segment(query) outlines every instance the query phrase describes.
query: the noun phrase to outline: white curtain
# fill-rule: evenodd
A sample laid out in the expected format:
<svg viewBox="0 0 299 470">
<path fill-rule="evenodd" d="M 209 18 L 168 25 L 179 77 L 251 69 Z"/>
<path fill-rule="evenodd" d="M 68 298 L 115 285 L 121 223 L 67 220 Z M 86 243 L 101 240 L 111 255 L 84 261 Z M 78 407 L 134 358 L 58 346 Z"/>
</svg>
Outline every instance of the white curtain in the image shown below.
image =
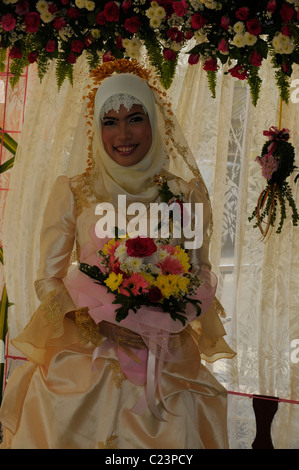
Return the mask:
<svg viewBox="0 0 299 470">
<path fill-rule="evenodd" d="M 183 59 L 179 66 L 179 72 L 170 91 L 178 118 L 196 158 L 211 195 L 214 219 L 211 258 L 214 270 L 219 278 L 218 296 L 226 308 L 227 316 L 223 321 L 227 332 L 227 340 L 238 355 L 232 360 L 220 360 L 211 367 L 216 376 L 229 390 L 242 394 L 263 394 L 299 401 L 299 364 L 291 363 L 291 340 L 299 338 L 299 324 L 296 317 L 299 304 L 297 284 L 299 280 L 299 228 L 293 228 L 288 219 L 280 236 L 273 233 L 267 245 L 260 241 L 260 235 L 248 219 L 265 184 L 259 165 L 254 160 L 260 152 L 265 139 L 262 131 L 278 124 L 279 98 L 273 73 L 268 62 L 261 69 L 263 81 L 260 99 L 256 108 L 252 106 L 248 86 L 219 71 L 215 100 L 211 97 L 205 73 L 199 65 L 188 67 Z M 11 189 L 7 203 L 4 225 L 5 275 L 10 302 L 16 303 L 9 311 L 9 331 L 12 338 L 29 319 L 37 304 L 33 286 L 38 259 L 39 232 L 44 208 L 52 183 L 58 174 L 65 173 L 69 175 L 84 170 L 85 160 L 78 158 L 81 168 L 68 169 L 68 159 L 72 147 L 83 149 L 86 143 L 75 133 L 76 125 L 82 117 L 82 99 L 87 76 L 87 65 L 81 59 L 76 66 L 74 86 L 65 83 L 58 94 L 54 69 L 50 69 L 42 83 L 37 83 L 27 108 L 18 155 L 11 177 Z M 229 394 L 229 431 L 231 448 L 250 448 L 255 436 L 255 420 L 250 397 Z M 299 404 L 280 403 L 272 428 L 273 441 L 276 448 L 299 448 Z M 291 129 L 291 140 L 298 152 L 299 147 L 298 124 L 298 106 L 291 104 L 283 109 L 282 126 Z M 293 193 L 299 207 L 296 185 L 292 182 Z"/>
</svg>

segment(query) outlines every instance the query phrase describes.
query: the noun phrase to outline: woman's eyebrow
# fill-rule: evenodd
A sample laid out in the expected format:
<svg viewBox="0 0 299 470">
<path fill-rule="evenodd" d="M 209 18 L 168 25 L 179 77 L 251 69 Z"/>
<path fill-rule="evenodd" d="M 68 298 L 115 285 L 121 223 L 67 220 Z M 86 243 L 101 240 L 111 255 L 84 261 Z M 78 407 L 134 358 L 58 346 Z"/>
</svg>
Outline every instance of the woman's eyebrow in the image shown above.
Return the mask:
<svg viewBox="0 0 299 470">
<path fill-rule="evenodd" d="M 126 118 L 127 119 L 128 119 L 137 115 L 141 115 L 144 116 L 145 114 L 145 113 L 141 111 L 137 111 L 127 115 Z M 103 119 L 104 120 L 119 120 L 119 118 L 118 117 L 110 116 L 112 117 L 108 116 L 104 116 Z"/>
</svg>

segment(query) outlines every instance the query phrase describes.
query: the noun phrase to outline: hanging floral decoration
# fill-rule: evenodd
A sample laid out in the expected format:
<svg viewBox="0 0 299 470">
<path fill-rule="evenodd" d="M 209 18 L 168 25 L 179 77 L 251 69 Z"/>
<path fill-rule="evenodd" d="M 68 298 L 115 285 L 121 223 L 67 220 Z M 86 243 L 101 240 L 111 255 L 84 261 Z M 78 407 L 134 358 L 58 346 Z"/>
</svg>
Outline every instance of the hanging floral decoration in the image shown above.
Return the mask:
<svg viewBox="0 0 299 470">
<path fill-rule="evenodd" d="M 287 216 L 286 211 L 287 201 L 292 211 L 292 222 L 294 226 L 298 226 L 299 216 L 289 183 L 285 180 L 295 171 L 296 167 L 294 163 L 295 159 L 295 153 L 294 148 L 289 141 L 290 135 L 289 130 L 284 128 L 280 130 L 274 126 L 262 133 L 270 139 L 264 145 L 262 149 L 261 156 L 256 157 L 256 161 L 261 165 L 263 175 L 267 181 L 267 185 L 258 198 L 257 205 L 249 220 L 257 219 L 254 227 L 258 227 L 262 234 L 264 241 L 271 234 L 270 228 L 275 226 L 275 222 L 277 217 L 277 208 L 280 208 L 280 221 L 276 231 L 277 234 L 281 233 L 283 224 Z"/>
<path fill-rule="evenodd" d="M 241 80 L 247 80 L 250 86 L 253 104 L 257 103 L 261 82 L 258 71 L 264 59 L 270 55 L 282 99 L 287 102 L 289 98 L 289 80 L 294 64 L 299 64 L 299 31 L 298 26 L 299 0 L 263 0 L 256 2 L 249 0 L 133 0 L 95 2 L 91 0 L 2 0 L 0 18 L 0 59 L 3 65 L 8 50 L 11 63 L 11 82 L 13 86 L 17 83 L 24 67 L 31 63 L 37 62 L 39 77 L 43 78 L 51 61 L 56 59 L 56 71 L 58 86 L 67 78 L 72 81 L 73 68 L 79 56 L 84 53 L 91 69 L 105 61 L 123 58 L 138 58 L 144 48 L 164 87 L 169 88 L 175 75 L 179 53 L 188 53 L 188 60 L 191 65 L 201 61 L 208 76 L 211 93 L 215 96 L 217 72 L 222 63 L 227 65 L 227 73 Z"/>
</svg>

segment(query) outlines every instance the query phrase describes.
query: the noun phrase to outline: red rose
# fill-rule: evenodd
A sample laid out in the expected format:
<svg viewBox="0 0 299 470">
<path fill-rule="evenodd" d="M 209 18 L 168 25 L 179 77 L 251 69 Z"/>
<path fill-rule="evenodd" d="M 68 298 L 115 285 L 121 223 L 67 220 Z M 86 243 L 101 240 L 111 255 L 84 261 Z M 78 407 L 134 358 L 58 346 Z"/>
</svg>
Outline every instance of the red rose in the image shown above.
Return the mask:
<svg viewBox="0 0 299 470">
<path fill-rule="evenodd" d="M 113 61 L 115 59 L 111 52 L 112 51 L 108 51 L 104 53 L 102 58 L 103 62 Z"/>
<path fill-rule="evenodd" d="M 194 14 L 191 19 L 191 24 L 192 28 L 196 29 L 200 29 L 201 28 L 208 23 L 208 20 L 201 15 L 202 14 Z"/>
<path fill-rule="evenodd" d="M 9 56 L 13 59 L 20 58 L 22 57 L 22 53 L 19 47 L 15 46 L 10 50 Z"/>
<path fill-rule="evenodd" d="M 48 9 L 49 13 L 53 14 L 57 12 L 58 10 L 58 8 L 56 4 L 52 3 L 50 5 L 49 3 Z"/>
<path fill-rule="evenodd" d="M 26 31 L 30 33 L 34 33 L 38 31 L 40 24 L 40 15 L 36 12 L 31 12 L 27 14 L 26 14 L 24 19 L 25 27 Z"/>
<path fill-rule="evenodd" d="M 68 55 L 67 60 L 67 62 L 72 64 L 76 63 L 77 57 L 77 55 L 73 52 L 72 52 Z"/>
<path fill-rule="evenodd" d="M 171 41 L 174 41 L 178 43 L 182 42 L 184 39 L 184 33 L 177 28 L 178 27 L 172 27 L 174 28 L 170 28 L 167 32 L 167 36 L 173 40 Z"/>
<path fill-rule="evenodd" d="M 240 7 L 236 12 L 236 17 L 242 21 L 244 21 L 248 18 L 249 14 L 250 11 L 248 7 Z"/>
<path fill-rule="evenodd" d="M 257 36 L 262 32 L 262 28 L 259 21 L 256 19 L 254 18 L 247 21 L 246 22 L 246 26 L 249 33 L 253 35 Z"/>
<path fill-rule="evenodd" d="M 147 296 L 151 302 L 157 302 L 163 298 L 162 294 L 159 288 L 157 287 L 152 287 L 154 288 L 150 288 L 147 294 Z"/>
<path fill-rule="evenodd" d="M 66 13 L 69 18 L 77 18 L 81 16 L 79 9 L 73 7 L 69 7 L 71 8 L 68 8 Z"/>
<path fill-rule="evenodd" d="M 226 39 L 224 38 L 222 38 L 219 43 L 217 49 L 224 54 L 226 54 L 228 51 L 228 43 Z"/>
<path fill-rule="evenodd" d="M 10 31 L 14 29 L 16 25 L 16 21 L 12 14 L 9 13 L 3 16 L 2 15 L 1 23 L 3 30 L 8 31 Z"/>
<path fill-rule="evenodd" d="M 188 9 L 187 8 L 185 2 L 179 1 L 174 1 L 173 3 L 172 1 L 172 6 L 175 13 L 178 17 L 182 17 L 183 16 L 187 13 Z"/>
<path fill-rule="evenodd" d="M 185 38 L 188 40 L 192 38 L 194 34 L 192 30 L 190 30 L 185 33 Z"/>
<path fill-rule="evenodd" d="M 27 0 L 19 0 L 16 5 L 15 12 L 16 10 L 16 14 L 22 16 L 26 15 L 29 11 L 29 4 Z"/>
<path fill-rule="evenodd" d="M 137 16 L 133 16 L 135 17 L 128 18 L 125 20 L 124 25 L 125 30 L 126 30 L 133 34 L 137 32 L 140 28 L 142 24 L 140 18 Z"/>
<path fill-rule="evenodd" d="M 292 34 L 290 28 L 286 25 L 284 25 L 281 30 L 282 34 L 286 36 L 291 37 Z"/>
<path fill-rule="evenodd" d="M 230 18 L 226 16 L 223 16 L 221 19 L 221 26 L 224 30 L 228 30 L 230 23 Z"/>
<path fill-rule="evenodd" d="M 50 53 L 55 51 L 56 47 L 56 41 L 54 40 L 48 40 L 48 41 L 45 48 L 47 52 L 49 52 Z"/>
<path fill-rule="evenodd" d="M 250 62 L 252 65 L 257 67 L 261 66 L 262 62 L 262 57 L 255 49 L 252 54 L 250 56 Z"/>
<path fill-rule="evenodd" d="M 56 19 L 55 17 L 53 24 L 54 28 L 56 28 L 58 30 L 62 29 L 66 24 L 66 21 L 64 17 L 57 17 Z"/>
<path fill-rule="evenodd" d="M 78 53 L 79 55 L 84 47 L 84 43 L 82 41 L 78 40 L 74 40 L 72 43 L 71 47 L 72 51 Z"/>
<path fill-rule="evenodd" d="M 217 71 L 217 60 L 215 58 L 211 57 L 211 58 L 206 60 L 204 63 L 203 69 L 206 71 Z"/>
<path fill-rule="evenodd" d="M 106 21 L 106 18 L 103 11 L 97 14 L 96 21 L 97 24 L 103 26 L 101 25 L 105 25 Z"/>
<path fill-rule="evenodd" d="M 284 59 L 282 63 L 282 68 L 284 72 L 284 73 L 288 73 L 289 71 L 289 63 L 287 59 Z"/>
<path fill-rule="evenodd" d="M 275 13 L 274 12 L 276 8 L 276 1 L 274 0 L 270 0 L 266 8 L 267 11 L 271 13 Z"/>
<path fill-rule="evenodd" d="M 229 68 L 229 72 L 232 76 L 241 80 L 244 80 L 248 78 L 248 72 L 246 68 L 242 65 L 237 65 L 230 69 Z"/>
<path fill-rule="evenodd" d="M 197 64 L 199 61 L 199 54 L 193 53 L 192 53 L 189 55 L 188 62 L 191 66 L 192 65 Z"/>
<path fill-rule="evenodd" d="M 103 10 L 106 20 L 110 22 L 117 21 L 119 20 L 119 8 L 117 4 L 113 1 L 109 1 L 111 2 L 106 3 Z"/>
<path fill-rule="evenodd" d="M 177 53 L 174 51 L 170 49 L 164 49 L 163 51 L 163 55 L 166 60 L 168 61 L 172 61 L 176 59 Z"/>
<path fill-rule="evenodd" d="M 120 36 L 118 36 L 115 43 L 117 48 L 121 50 L 123 49 L 122 41 L 122 37 Z"/>
<path fill-rule="evenodd" d="M 285 3 L 284 3 L 281 8 L 279 12 L 283 22 L 286 23 L 287 23 L 291 20 L 292 20 L 296 13 L 293 7 Z"/>
<path fill-rule="evenodd" d="M 139 237 L 132 238 L 127 240 L 126 242 L 127 252 L 129 256 L 138 257 L 144 257 L 149 256 L 155 252 L 157 251 L 157 247 L 153 240 L 151 238 L 147 237 L 143 237 L 137 236 Z"/>
<path fill-rule="evenodd" d="M 38 56 L 38 52 L 37 51 L 33 51 L 28 54 L 28 59 L 29 63 L 33 63 L 37 61 Z"/>
<path fill-rule="evenodd" d="M 125 14 L 126 14 L 131 6 L 131 0 L 124 0 L 122 3 L 122 8 Z"/>
</svg>

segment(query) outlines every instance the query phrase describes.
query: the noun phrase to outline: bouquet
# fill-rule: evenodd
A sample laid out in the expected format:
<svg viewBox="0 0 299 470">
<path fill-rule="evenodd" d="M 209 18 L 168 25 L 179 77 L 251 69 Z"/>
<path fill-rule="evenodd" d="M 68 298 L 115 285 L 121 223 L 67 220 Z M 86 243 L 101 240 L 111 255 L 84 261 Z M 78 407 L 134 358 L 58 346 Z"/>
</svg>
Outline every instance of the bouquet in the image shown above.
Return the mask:
<svg viewBox="0 0 299 470">
<path fill-rule="evenodd" d="M 172 246 L 168 239 L 154 241 L 152 238 L 138 236 L 134 238 L 113 238 L 98 252 L 99 266 L 80 263 L 79 270 L 100 284 L 107 287 L 108 291 L 113 293 L 115 297 L 114 304 L 120 304 L 120 307 L 116 308 L 116 321 L 119 322 L 125 319 L 131 310 L 135 312 L 142 307 L 159 307 L 164 312 L 169 314 L 173 320 L 180 320 L 184 326 L 187 320 L 186 311 L 187 304 L 191 303 L 196 310 L 196 316 L 201 315 L 201 301 L 192 297 L 203 282 L 197 274 L 193 273 L 188 254 L 181 246 Z"/>
<path fill-rule="evenodd" d="M 292 211 L 292 222 L 294 226 L 298 226 L 299 216 L 290 185 L 286 180 L 296 169 L 295 163 L 295 153 L 294 148 L 289 141 L 290 135 L 288 128 L 279 130 L 277 127 L 273 126 L 268 130 L 266 130 L 262 133 L 270 139 L 264 145 L 260 156 L 255 159 L 261 166 L 262 170 L 262 174 L 267 181 L 267 185 L 260 195 L 258 199 L 257 205 L 248 221 L 256 218 L 256 224 L 253 226 L 259 228 L 265 240 L 270 228 L 274 226 L 277 216 L 277 207 L 280 207 L 280 222 L 276 232 L 277 234 L 281 233 L 282 227 L 286 217 L 286 202 L 287 200 Z M 298 177 L 297 175 L 295 183 Z"/>
</svg>

